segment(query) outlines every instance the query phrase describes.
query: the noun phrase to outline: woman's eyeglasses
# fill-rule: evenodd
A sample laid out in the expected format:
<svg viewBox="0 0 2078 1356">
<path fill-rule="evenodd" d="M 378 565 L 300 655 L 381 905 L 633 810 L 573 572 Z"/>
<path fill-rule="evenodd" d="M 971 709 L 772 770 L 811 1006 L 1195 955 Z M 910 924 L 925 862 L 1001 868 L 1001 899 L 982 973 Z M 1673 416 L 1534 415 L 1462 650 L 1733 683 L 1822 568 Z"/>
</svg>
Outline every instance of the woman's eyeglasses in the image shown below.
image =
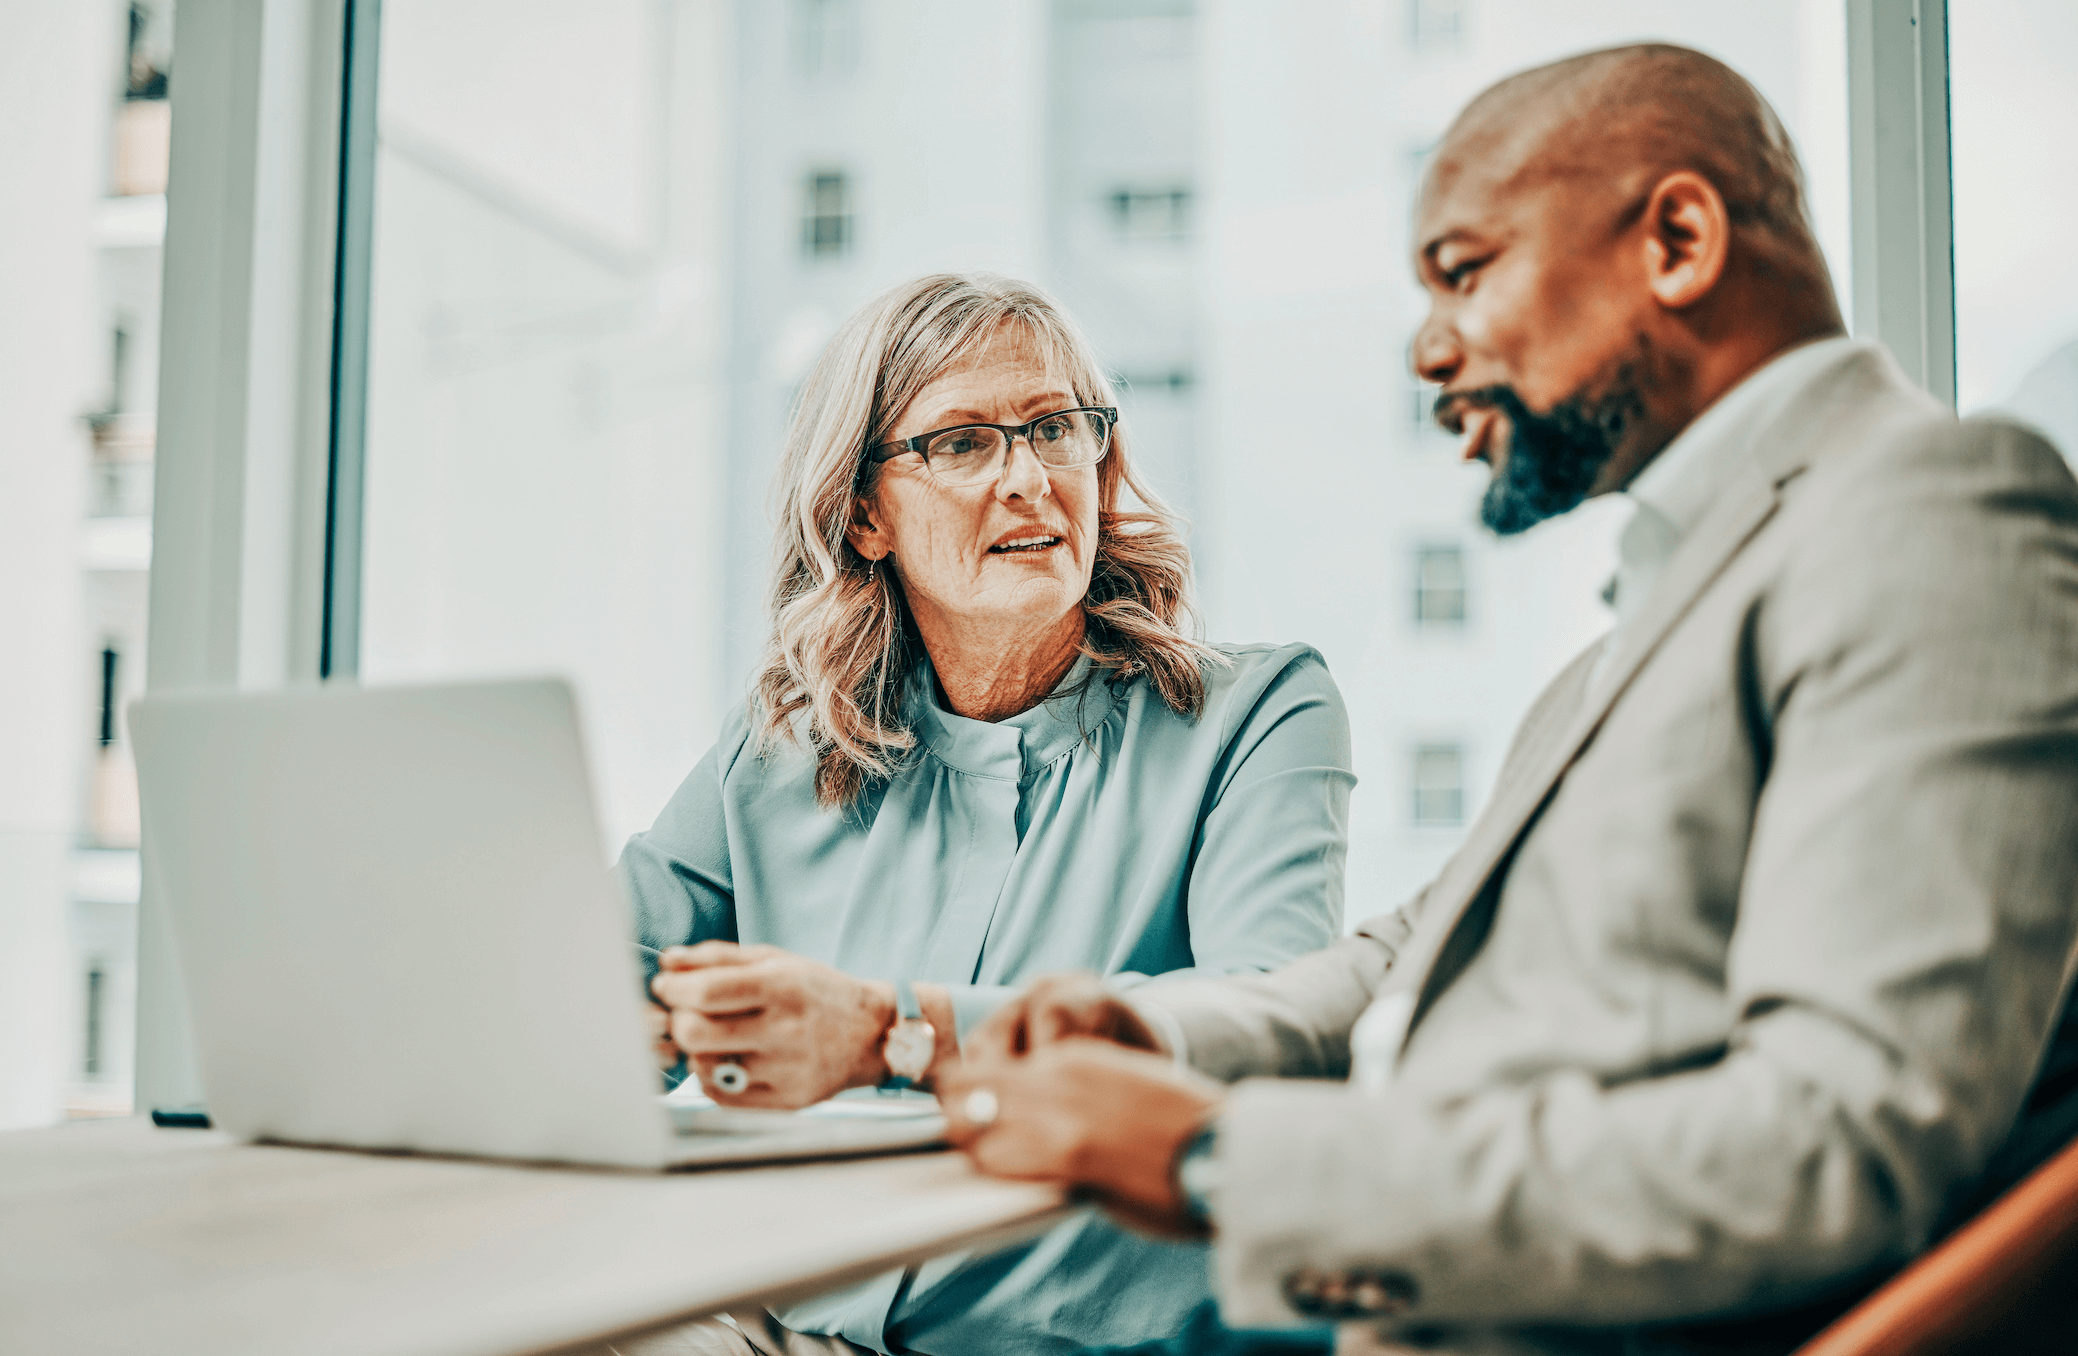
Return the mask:
<svg viewBox="0 0 2078 1356">
<path fill-rule="evenodd" d="M 907 453 L 920 453 L 930 473 L 942 484 L 958 487 L 991 482 L 1001 474 L 1013 440 L 1024 437 L 1040 462 L 1049 469 L 1066 469 L 1095 464 L 1104 458 L 1117 417 L 1116 408 L 1080 407 L 1046 414 L 1021 426 L 970 424 L 930 432 L 869 448 L 868 460 L 875 465 Z"/>
</svg>

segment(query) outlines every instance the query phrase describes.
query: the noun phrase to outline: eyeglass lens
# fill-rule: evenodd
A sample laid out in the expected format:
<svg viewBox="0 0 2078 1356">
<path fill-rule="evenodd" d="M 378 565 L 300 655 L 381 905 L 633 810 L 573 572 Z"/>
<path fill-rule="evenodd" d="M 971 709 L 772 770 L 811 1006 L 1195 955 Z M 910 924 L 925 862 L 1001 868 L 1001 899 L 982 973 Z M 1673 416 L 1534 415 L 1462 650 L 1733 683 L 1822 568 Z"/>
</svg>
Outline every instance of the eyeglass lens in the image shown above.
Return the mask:
<svg viewBox="0 0 2078 1356">
<path fill-rule="evenodd" d="M 1003 466 L 1008 445 L 1002 430 L 987 425 L 947 430 L 925 446 L 925 458 L 932 472 L 945 484 L 968 484 L 996 478 Z M 1029 429 L 1029 442 L 1043 465 L 1059 469 L 1091 464 L 1101 459 L 1108 445 L 1109 425 L 1102 415 L 1086 411 L 1066 411 L 1041 420 Z"/>
</svg>

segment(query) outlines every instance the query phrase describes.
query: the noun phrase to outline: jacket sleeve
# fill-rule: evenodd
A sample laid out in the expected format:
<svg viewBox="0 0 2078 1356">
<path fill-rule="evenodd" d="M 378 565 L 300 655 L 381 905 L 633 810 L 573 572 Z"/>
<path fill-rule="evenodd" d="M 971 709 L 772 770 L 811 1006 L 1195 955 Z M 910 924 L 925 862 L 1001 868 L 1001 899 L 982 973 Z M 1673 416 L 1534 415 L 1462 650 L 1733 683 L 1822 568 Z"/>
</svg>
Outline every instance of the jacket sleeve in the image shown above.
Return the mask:
<svg viewBox="0 0 2078 1356">
<path fill-rule="evenodd" d="M 1359 924 L 1354 935 L 1318 953 L 1300 957 L 1270 975 L 1215 982 L 1186 971 L 1166 976 L 1130 994 L 1128 999 L 1173 1046 L 1178 1057 L 1209 1076 L 1231 1081 L 1257 1074 L 1298 1078 L 1346 1078 L 1350 1073 L 1352 1030 L 1375 996 L 1423 910 L 1433 887 L 1425 887 L 1404 905 Z M 1514 772 L 1532 733 L 1566 717 L 1603 646 L 1600 640 L 1578 656 L 1533 704 L 1503 761 L 1502 779 Z"/>
<path fill-rule="evenodd" d="M 1177 1058 L 1209 1076 L 1228 1082 L 1258 1074 L 1295 1078 L 1342 1078 L 1350 1065 L 1350 1033 L 1391 966 L 1393 949 L 1377 938 L 1362 932 L 1293 961 L 1270 974 L 1220 978 L 1164 976 L 1127 992 L 1126 999 L 1170 1043 Z"/>
<path fill-rule="evenodd" d="M 1407 1324 L 1633 1324 L 1792 1304 L 1856 1274 L 1895 1264 L 1924 1246 L 2012 1127 L 2070 980 L 2078 896 L 2078 493 L 2052 450 L 2011 425 L 1943 425 L 1879 448 L 1822 502 L 1833 530 L 1804 534 L 1755 611 L 1749 658 L 1755 726 L 1770 747 L 1723 975 L 1732 1035 L 1716 1058 L 1615 1083 L 1567 1068 L 1439 1101 L 1318 1084 L 1256 1080 L 1235 1087 L 1220 1117 L 1217 1267 L 1228 1322 L 1245 1326 L 1290 1321 L 1286 1287 L 1324 1276 L 1388 1301 Z M 1282 1000 L 1298 1008 L 1324 1002 L 1294 983 Z"/>
</svg>

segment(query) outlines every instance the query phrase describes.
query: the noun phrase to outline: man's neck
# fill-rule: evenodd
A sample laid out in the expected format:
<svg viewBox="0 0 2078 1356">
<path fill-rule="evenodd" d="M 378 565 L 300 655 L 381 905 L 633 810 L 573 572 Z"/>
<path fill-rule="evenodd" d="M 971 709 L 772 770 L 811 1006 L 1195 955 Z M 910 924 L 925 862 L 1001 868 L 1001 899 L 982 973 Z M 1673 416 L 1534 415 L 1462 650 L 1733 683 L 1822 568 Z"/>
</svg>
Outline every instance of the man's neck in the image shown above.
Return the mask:
<svg viewBox="0 0 2078 1356">
<path fill-rule="evenodd" d="M 975 721 L 997 722 L 1030 710 L 1052 693 L 1078 657 L 1085 628 L 1084 613 L 1079 605 L 1053 623 L 1035 632 L 1028 624 L 984 622 L 976 623 L 954 618 L 917 618 L 918 630 L 932 662 L 948 710 Z"/>
<path fill-rule="evenodd" d="M 1654 398 L 1648 397 L 1649 420 L 1645 444 L 1630 454 L 1612 458 L 1597 492 L 1625 489 L 1699 417 L 1759 370 L 1791 350 L 1816 341 L 1846 334 L 1837 317 L 1827 317 L 1796 328 L 1773 327 L 1698 348 L 1682 361 L 1668 365 L 1672 379 Z"/>
</svg>

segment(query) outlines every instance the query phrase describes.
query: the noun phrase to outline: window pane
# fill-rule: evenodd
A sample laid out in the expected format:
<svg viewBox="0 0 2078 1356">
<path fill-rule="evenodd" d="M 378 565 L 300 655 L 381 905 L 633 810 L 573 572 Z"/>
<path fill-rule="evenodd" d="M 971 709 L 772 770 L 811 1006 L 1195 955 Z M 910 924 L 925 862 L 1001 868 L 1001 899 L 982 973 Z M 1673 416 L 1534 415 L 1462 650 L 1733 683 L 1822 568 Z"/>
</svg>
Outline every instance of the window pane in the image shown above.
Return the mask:
<svg viewBox="0 0 2078 1356">
<path fill-rule="evenodd" d="M 1037 280 L 1065 300 L 1117 374 L 1142 473 L 1191 520 L 1201 596 L 1215 640 L 1307 640 L 1323 650 L 1349 701 L 1361 784 L 1352 808 L 1352 911 L 1374 911 L 1418 889 L 1453 848 L 1456 831 L 1414 830 L 1398 793 L 1424 728 L 1461 736 L 1455 810 L 1421 820 L 1461 824 L 1477 813 L 1512 728 L 1542 683 L 1609 622 L 1601 600 L 1622 506 L 1595 505 L 1502 546 L 1473 525 L 1484 469 L 1462 467 L 1405 374 L 1406 345 L 1423 307 L 1406 265 L 1411 194 L 1427 155 L 1463 101 L 1502 74 L 1586 48 L 1653 37 L 1701 46 L 1747 73 L 1782 114 L 1805 155 L 1821 238 L 1843 280 L 1846 227 L 1845 32 L 1839 0 L 1671 6 L 1652 0 L 1388 0 L 1366 5 L 1240 5 L 1171 0 L 810 0 L 726 6 L 629 0 L 385 0 L 369 427 L 363 673 L 370 680 L 549 668 L 575 675 L 586 699 L 611 840 L 645 825 L 711 741 L 762 646 L 767 486 L 792 394 L 838 323 L 886 286 L 932 270 L 991 269 Z M 1419 563 L 1410 626 L 1406 554 L 1424 543 L 1456 544 L 1457 583 Z"/>
<path fill-rule="evenodd" d="M 2041 427 L 2068 457 L 2078 454 L 2078 271 L 2069 262 L 2069 222 L 2078 216 L 2078 182 L 2044 158 L 2043 138 L 2061 139 L 2078 121 L 2078 86 L 2069 73 L 2078 55 L 2078 9 L 2064 0 L 1974 0 L 1950 6 L 1951 101 L 1957 313 L 1958 405 L 1963 412 L 2001 407 Z"/>
<path fill-rule="evenodd" d="M 1466 620 L 1466 589 L 1463 550 L 1456 546 L 1420 547 L 1416 555 L 1415 620 L 1422 625 L 1455 625 Z"/>
<path fill-rule="evenodd" d="M 132 1077 L 139 808 L 123 707 L 143 689 L 147 584 L 151 558 L 160 263 L 169 143 L 173 5 L 156 0 L 128 5 L 44 5 L 9 57 L 8 118 L 0 121 L 0 157 L 9 207 L 0 219 L 0 521 L 0 1065 L 0 1128 L 129 1111 Z"/>
<path fill-rule="evenodd" d="M 1457 826 L 1463 818 L 1463 761 L 1461 748 L 1455 744 L 1419 746 L 1415 751 L 1413 761 L 1412 821 L 1419 827 Z"/>
</svg>

